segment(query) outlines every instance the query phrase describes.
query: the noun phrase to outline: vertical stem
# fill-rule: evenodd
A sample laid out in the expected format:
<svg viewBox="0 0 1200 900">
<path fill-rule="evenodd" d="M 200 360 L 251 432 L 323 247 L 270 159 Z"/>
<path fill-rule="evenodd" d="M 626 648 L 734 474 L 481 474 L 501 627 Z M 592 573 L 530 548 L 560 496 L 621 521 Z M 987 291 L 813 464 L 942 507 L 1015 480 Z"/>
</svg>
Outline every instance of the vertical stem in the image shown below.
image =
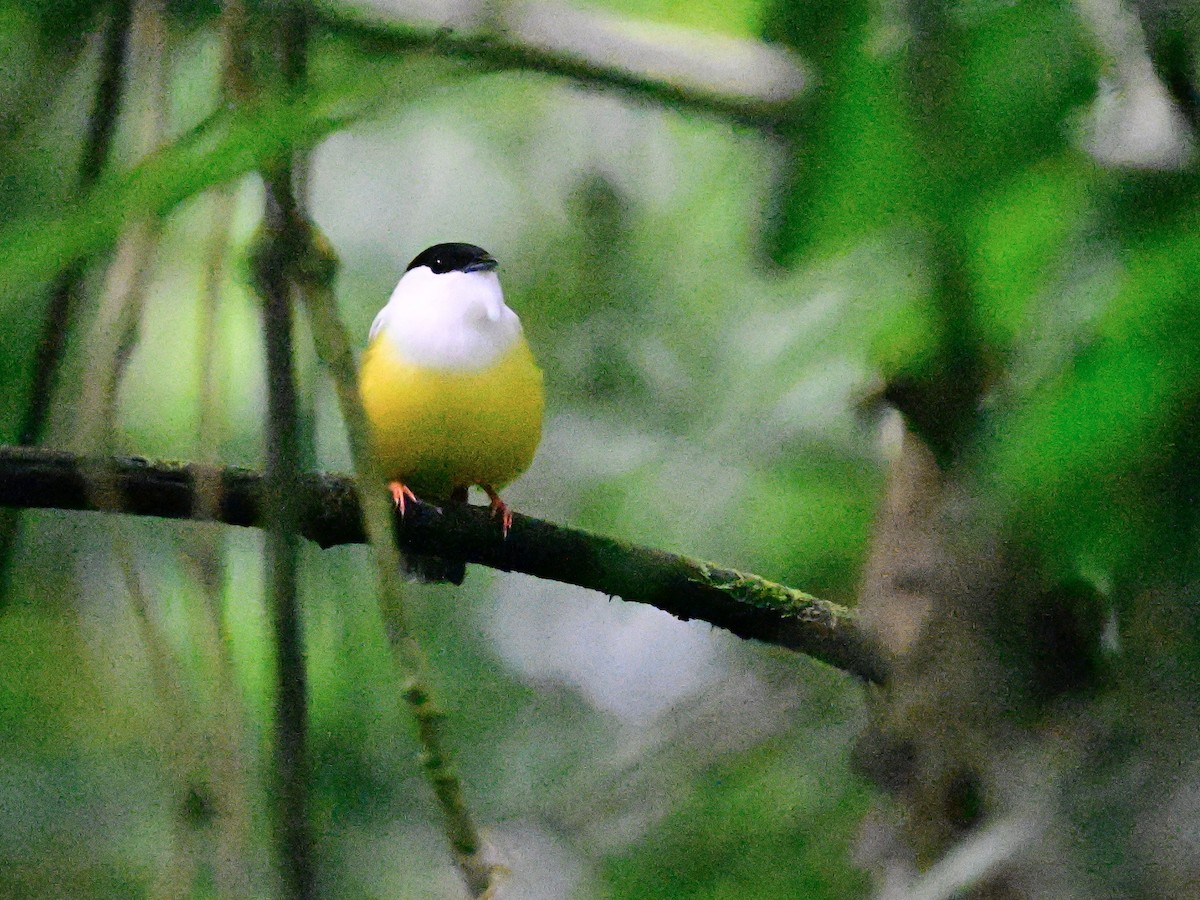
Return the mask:
<svg viewBox="0 0 1200 900">
<path fill-rule="evenodd" d="M 290 165 L 281 165 L 268 175 L 265 226 L 268 244 L 258 262 L 256 276 L 263 301 L 268 393 L 267 459 L 266 468 L 267 498 L 271 522 L 266 541 L 267 584 L 277 652 L 275 746 L 278 801 L 276 812 L 276 840 L 286 896 L 300 898 L 314 897 L 314 873 L 308 816 L 307 683 L 297 591 L 299 497 L 297 402 L 292 343 L 293 314 L 287 264 L 289 252 L 283 223 L 290 190 Z"/>
<path fill-rule="evenodd" d="M 271 360 L 271 308 L 286 308 L 290 330 L 290 288 L 305 299 L 319 356 L 332 369 L 360 483 L 379 485 L 378 491 L 363 491 L 364 512 L 380 580 L 380 603 L 392 650 L 404 678 L 403 697 L 415 718 L 427 776 L 441 810 L 453 856 L 473 897 L 487 896 L 495 884 L 496 868 L 489 863 L 483 840 L 466 803 L 461 780 L 455 771 L 442 713 L 431 698 L 426 657 L 408 626 L 400 582 L 400 560 L 391 536 L 392 515 L 368 449 L 366 420 L 357 394 L 355 368 L 348 338 L 337 317 L 331 286 L 336 263 L 326 244 L 319 242 L 300 202 L 305 174 L 302 164 L 290 158 L 265 171 L 267 213 L 255 258 L 255 272 L 268 309 L 268 369 L 274 374 L 280 370 Z M 303 5 L 292 0 L 279 19 L 278 31 L 281 70 L 287 90 L 301 90 L 306 73 L 307 16 Z M 290 377 L 290 345 L 288 355 L 278 354 L 288 362 L 291 403 L 288 423 L 277 422 L 274 408 L 270 414 L 272 431 L 290 423 L 290 450 L 296 450 L 294 381 Z M 311 890 L 311 870 L 305 882 L 300 871 L 289 871 L 289 890 Z M 285 829 L 284 840 L 298 842 L 294 849 L 308 849 L 308 834 L 289 834 Z M 283 625 L 276 612 L 281 672 L 285 662 Z M 281 680 L 280 747 L 285 741 L 283 692 L 287 686 Z M 291 518 L 289 533 L 295 541 L 297 520 Z M 303 671 L 299 656 L 291 663 Z M 282 320 L 274 323 L 274 330 L 282 330 Z M 293 566 L 291 592 L 295 591 Z"/>
<path fill-rule="evenodd" d="M 226 583 L 221 531 L 206 527 L 195 534 L 192 559 L 205 596 L 202 606 L 194 611 L 194 631 L 215 675 L 213 687 L 210 778 L 216 812 L 209 852 L 214 871 L 213 880 L 217 896 L 232 898 L 253 896 L 247 853 L 253 830 L 245 746 L 245 711 L 240 701 L 237 677 L 230 649 L 233 641 L 223 618 L 222 593 Z M 217 463 L 223 426 L 221 363 L 224 357 L 220 339 L 220 311 L 231 229 L 238 198 L 238 182 L 217 187 L 212 193 L 211 223 L 205 250 L 203 297 L 199 316 L 197 457 L 204 465 L 196 469 L 194 517 L 202 520 L 221 507 L 222 485 Z M 237 56 L 246 51 L 244 6 L 238 2 L 226 3 L 217 26 L 223 53 L 220 102 L 235 103 L 249 92 L 239 80 L 249 67 Z"/>
<path fill-rule="evenodd" d="M 300 216 L 295 192 L 293 159 L 284 155 L 264 170 L 266 198 L 261 249 L 255 263 L 259 291 L 263 299 L 268 381 L 267 485 L 272 525 L 267 538 L 266 564 L 277 652 L 277 706 L 275 730 L 278 800 L 276 813 L 277 843 L 286 896 L 297 898 L 315 897 L 315 871 L 308 809 L 309 773 L 307 746 L 307 682 L 298 599 L 299 507 L 299 471 L 300 437 L 294 355 L 291 263 L 297 250 L 289 224 Z M 303 76 L 306 34 L 302 9 L 294 2 L 287 4 L 274 29 L 286 91 L 296 91 Z"/>
<path fill-rule="evenodd" d="M 86 377 L 74 408 L 75 418 L 72 440 L 82 452 L 106 454 L 113 450 L 118 414 L 118 392 L 137 341 L 159 239 L 160 221 L 150 214 L 126 223 L 105 274 L 105 281 L 85 345 Z M 134 156 L 143 160 L 159 148 L 166 130 L 168 100 L 167 33 L 163 0 L 134 0 L 129 32 L 126 67 L 131 81 L 145 85 L 142 103 L 127 116 Z M 89 487 L 98 494 L 104 507 L 117 502 L 106 469 L 101 465 Z"/>
</svg>

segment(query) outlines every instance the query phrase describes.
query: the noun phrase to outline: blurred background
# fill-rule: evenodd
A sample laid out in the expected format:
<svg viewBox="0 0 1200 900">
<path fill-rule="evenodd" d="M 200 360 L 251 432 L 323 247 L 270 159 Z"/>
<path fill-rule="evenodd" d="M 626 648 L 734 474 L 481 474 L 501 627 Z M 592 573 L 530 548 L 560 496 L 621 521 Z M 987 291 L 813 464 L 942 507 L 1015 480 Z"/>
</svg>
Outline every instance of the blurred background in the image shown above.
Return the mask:
<svg viewBox="0 0 1200 900">
<path fill-rule="evenodd" d="M 280 146 L 311 152 L 305 180 L 310 212 L 341 260 L 337 302 L 358 350 L 406 263 L 428 244 L 463 240 L 488 248 L 547 378 L 547 427 L 534 466 L 504 494 L 517 511 L 744 569 L 841 603 L 854 602 L 902 428 L 886 397 L 964 489 L 971 517 L 1012 534 L 1057 576 L 1082 574 L 1112 598 L 1126 585 L 1184 596 L 1194 577 L 1190 440 L 1200 340 L 1192 303 L 1200 265 L 1188 103 L 1194 103 L 1194 23 L 1186 8 L 1153 7 L 1143 21 L 1114 2 L 791 2 L 787 0 L 314 4 L 307 89 L 301 99 L 232 103 L 229 14 L 216 1 L 111 3 L 0 1 L 0 441 L 22 439 L 47 304 L 78 260 L 77 300 L 41 444 L 262 468 L 266 393 L 261 318 L 246 259 L 264 204 L 255 168 Z M 471 566 L 465 586 L 414 586 L 407 592 L 473 808 L 517 898 L 864 897 L 874 888 L 854 849 L 880 789 L 851 771 L 851 751 L 870 714 L 861 682 L 809 659 L 577 588 Z M 29 510 L 9 551 L 0 626 L 0 895 L 13 897 L 262 896 L 274 893 L 269 833 L 273 661 L 260 532 L 199 523 Z M 300 585 L 311 695 L 313 814 L 322 897 L 461 897 L 379 621 L 368 550 L 303 548 Z M 350 470 L 337 401 L 302 322 L 297 334 L 304 469 Z M 112 147 L 90 182 L 85 173 L 106 56 L 119 29 L 126 34 Z M 1184 686 L 1199 658 L 1192 606 L 1164 604 L 1157 652 Z M 115 371 L 112 418 L 100 422 L 106 372 Z M 1105 605 L 1112 629 L 1146 605 Z M 1101 873 L 1117 864 L 1096 835 Z M 480 42 L 438 43 L 442 28 Z"/>
</svg>

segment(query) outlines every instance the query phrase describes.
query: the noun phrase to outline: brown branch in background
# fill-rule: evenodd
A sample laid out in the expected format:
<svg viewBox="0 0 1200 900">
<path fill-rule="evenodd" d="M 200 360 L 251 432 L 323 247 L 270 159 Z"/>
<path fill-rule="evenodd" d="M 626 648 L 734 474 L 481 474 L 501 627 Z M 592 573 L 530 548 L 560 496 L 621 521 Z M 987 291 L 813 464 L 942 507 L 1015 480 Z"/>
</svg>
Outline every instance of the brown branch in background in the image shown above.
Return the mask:
<svg viewBox="0 0 1200 900">
<path fill-rule="evenodd" d="M 288 898 L 315 897 L 314 849 L 309 816 L 308 698 L 303 631 L 298 602 L 300 446 L 299 405 L 294 367 L 294 286 L 291 274 L 296 247 L 290 224 L 299 214 L 294 188 L 292 158 L 286 151 L 264 169 L 265 210 L 258 241 L 251 262 L 256 290 L 262 300 L 268 392 L 266 486 L 267 535 L 265 559 L 268 593 L 276 644 L 275 777 L 278 794 L 275 816 L 277 858 Z M 293 79 L 304 72 L 289 60 L 294 53 L 303 54 L 306 30 L 303 13 L 295 3 L 288 3 L 271 28 L 289 91 L 300 87 Z"/>
<path fill-rule="evenodd" d="M 379 580 L 381 614 L 403 686 L 402 696 L 414 718 L 425 771 L 442 815 L 453 858 L 473 898 L 489 896 L 497 872 L 489 860 L 482 837 L 466 803 L 464 787 L 455 769 L 445 726 L 445 716 L 434 699 L 430 683 L 427 658 L 412 631 L 405 608 L 399 555 L 392 537 L 393 523 L 382 476 L 376 472 L 369 448 L 368 427 L 358 394 L 356 372 L 349 338 L 336 314 L 336 299 L 331 291 L 338 263 L 327 243 L 320 241 L 298 198 L 301 168 L 289 169 L 289 181 L 268 181 L 268 197 L 277 197 L 279 221 L 266 223 L 287 252 L 287 282 L 298 289 L 305 301 L 319 357 L 331 371 L 347 430 L 355 468 L 362 480 L 379 485 L 379 490 L 366 496 L 363 513 L 366 539 L 371 546 Z M 300 6 L 292 6 L 293 22 L 281 30 L 283 74 L 289 88 L 303 83 L 306 66 L 304 40 L 307 28 L 305 12 Z"/>
<path fill-rule="evenodd" d="M 79 194 L 84 194 L 95 184 L 108 156 L 123 100 L 122 86 L 123 68 L 132 14 L 133 0 L 115 0 L 109 13 L 103 37 L 99 70 L 79 173 Z M 40 441 L 45 429 L 68 331 L 74 316 L 74 309 L 84 269 L 83 261 L 75 261 L 60 273 L 53 287 L 38 345 L 29 401 L 19 433 L 20 444 L 33 445 Z"/>
<path fill-rule="evenodd" d="M 253 261 L 256 287 L 263 301 L 263 323 L 266 346 L 268 401 L 264 511 L 268 531 L 265 552 L 266 578 L 276 646 L 276 693 L 275 734 L 277 802 L 277 855 L 288 897 L 314 897 L 315 886 L 308 812 L 307 681 L 298 599 L 299 529 L 299 492 L 297 399 L 292 344 L 293 318 L 291 285 L 287 275 L 289 251 L 284 224 L 290 189 L 290 166 L 281 166 L 266 177 L 266 209 L 262 250 Z"/>
<path fill-rule="evenodd" d="M 350 38 L 369 50 L 389 54 L 434 53 L 488 69 L 537 73 L 566 78 L 585 87 L 612 90 L 670 108 L 695 111 L 758 128 L 770 129 L 795 116 L 796 102 L 811 83 L 800 64 L 782 48 L 758 42 L 727 39 L 687 29 L 636 22 L 598 12 L 588 12 L 551 0 L 514 6 L 511 15 L 498 14 L 496 3 L 459 4 L 444 13 L 455 20 L 427 26 L 412 25 L 382 3 L 371 4 L 369 12 L 338 3 L 314 3 L 314 17 L 325 30 Z"/>
<path fill-rule="evenodd" d="M 853 611 L 759 577 L 679 555 L 636 545 L 517 514 L 508 538 L 503 540 L 487 508 L 464 507 L 447 511 L 419 502 L 410 504 L 397 536 L 403 548 L 572 584 L 654 606 L 684 620 L 700 619 L 738 635 L 804 653 L 867 681 L 882 683 L 889 677 L 884 658 L 862 632 Z M 0 446 L 0 506 L 97 511 L 86 487 L 85 461 L 77 455 L 40 449 Z M 120 503 L 114 512 L 170 518 L 190 518 L 194 515 L 196 467 L 125 457 L 111 461 Z M 325 473 L 305 475 L 298 487 L 300 534 L 323 547 L 364 542 L 362 513 L 354 481 L 349 477 Z M 233 526 L 264 527 L 264 477 L 248 469 L 220 469 L 222 501 L 214 519 Z"/>
<path fill-rule="evenodd" d="M 246 715 L 231 649 L 233 641 L 222 603 L 226 575 L 223 528 L 214 525 L 195 529 L 181 556 L 203 591 L 202 603 L 189 603 L 189 631 L 210 668 L 205 676 L 213 726 L 205 731 L 208 814 L 213 838 L 212 879 L 217 897 L 252 897 L 249 847 L 256 829 L 250 793 Z M 210 190 L 208 233 L 204 238 L 203 287 L 198 321 L 197 375 L 198 419 L 196 433 L 196 459 L 210 467 L 204 470 L 210 476 L 196 481 L 198 518 L 208 518 L 219 505 L 220 478 L 215 467 L 224 427 L 222 363 L 227 355 L 220 339 L 221 303 L 239 184 L 235 182 Z M 238 56 L 246 51 L 245 11 L 240 3 L 227 3 L 221 12 L 218 29 L 223 56 L 220 103 L 236 103 L 241 96 L 242 74 L 249 69 Z"/>
</svg>

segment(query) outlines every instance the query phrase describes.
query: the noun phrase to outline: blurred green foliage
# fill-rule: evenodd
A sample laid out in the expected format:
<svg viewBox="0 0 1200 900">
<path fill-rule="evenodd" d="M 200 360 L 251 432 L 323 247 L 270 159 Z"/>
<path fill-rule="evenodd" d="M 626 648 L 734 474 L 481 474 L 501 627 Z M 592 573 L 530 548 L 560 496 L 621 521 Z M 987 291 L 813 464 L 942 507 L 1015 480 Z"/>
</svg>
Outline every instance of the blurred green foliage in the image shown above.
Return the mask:
<svg viewBox="0 0 1200 900">
<path fill-rule="evenodd" d="M 240 179 L 281 149 L 312 150 L 312 213 L 342 257 L 341 313 L 361 337 L 410 256 L 436 240 L 472 240 L 492 250 L 548 378 L 550 415 L 540 458 L 509 497 L 522 510 L 735 565 L 838 600 L 853 597 L 884 475 L 868 402 L 881 381 L 915 373 L 986 402 L 939 406 L 959 461 L 993 512 L 1064 576 L 1083 572 L 1115 587 L 1144 587 L 1194 541 L 1194 403 L 1200 385 L 1195 174 L 1101 166 L 1083 139 L 1104 64 L 1071 6 L 1059 3 L 912 3 L 912 19 L 890 2 L 610 2 L 612 11 L 734 35 L 761 35 L 799 54 L 814 81 L 788 125 L 772 136 L 563 86 L 544 76 L 488 73 L 426 55 L 400 59 L 318 28 L 308 92 L 233 110 L 218 103 L 216 4 L 170 3 L 170 145 L 144 161 L 118 159 L 86 196 L 73 189 L 96 63 L 97 4 L 0 2 L 0 283 L 0 439 L 12 440 L 24 407 L 46 283 L 71 260 L 90 260 L 89 297 L 99 293 L 107 254 L 128 221 L 149 212 L 165 220 L 149 301 L 122 392 L 118 421 L 127 450 L 176 458 L 196 454 L 203 284 L 212 229 L 229 228 L 231 250 L 215 327 L 223 462 L 260 465 L 263 387 L 258 314 L 243 263 L 262 200 L 254 179 L 243 180 L 232 221 L 216 221 L 210 188 Z M 529 579 L 473 571 L 463 589 L 413 588 L 412 596 L 474 804 L 525 897 L 861 897 L 868 887 L 848 855 L 870 795 L 846 762 L 861 716 L 859 687 L 810 663 Z M 183 884 L 192 896 L 218 896 L 239 883 L 270 892 L 263 831 L 271 676 L 258 535 L 41 512 L 25 516 L 0 629 L 0 890 L 11 896 L 135 896 Z M 325 896 L 454 897 L 456 889 L 383 640 L 363 550 L 309 550 L 303 567 L 320 869 Z M 304 339 L 298 360 L 316 466 L 349 466 L 334 400 Z M 70 441 L 93 301 L 72 333 L 49 442 Z M 137 622 L 113 537 L 130 543 L 158 638 Z M 234 798 L 254 828 L 226 846 L 236 820 Z M 152 665 L 157 651 L 172 661 L 166 680 Z M 242 871 L 222 870 L 221 847 Z"/>
</svg>

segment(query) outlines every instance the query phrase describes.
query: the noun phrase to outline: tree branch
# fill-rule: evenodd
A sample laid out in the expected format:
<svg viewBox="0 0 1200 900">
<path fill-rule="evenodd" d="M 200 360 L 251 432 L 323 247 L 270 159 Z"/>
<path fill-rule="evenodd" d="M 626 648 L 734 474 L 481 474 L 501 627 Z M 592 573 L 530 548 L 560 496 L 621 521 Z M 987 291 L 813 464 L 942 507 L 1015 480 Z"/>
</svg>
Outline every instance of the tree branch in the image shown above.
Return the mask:
<svg viewBox="0 0 1200 900">
<path fill-rule="evenodd" d="M 397 522 L 390 494 L 382 491 L 364 496 L 360 514 L 364 541 L 370 545 L 378 576 L 380 612 L 399 673 L 404 681 L 403 697 L 413 717 L 426 776 L 442 815 L 445 832 L 454 860 L 472 897 L 492 897 L 500 872 L 467 803 L 464 785 L 454 766 L 445 713 L 438 706 L 431 685 L 428 658 L 409 621 L 400 557 L 395 540 Z M 379 469 L 370 446 L 370 428 L 359 394 L 357 373 L 350 336 L 338 315 L 333 287 L 338 263 L 335 253 L 312 222 L 298 218 L 293 221 L 297 247 L 294 261 L 296 282 L 309 315 L 314 344 L 336 390 L 357 482 L 383 486 L 388 480 Z"/>
<path fill-rule="evenodd" d="M 614 90 L 655 103 L 701 112 L 755 127 L 771 128 L 793 116 L 796 102 L 810 85 L 802 66 L 782 47 L 650 23 L 640 23 L 597 12 L 587 12 L 550 0 L 515 5 L 511 13 L 491 2 L 458 4 L 448 13 L 454 18 L 431 25 L 414 25 L 383 0 L 368 5 L 369 14 L 334 3 L 314 3 L 315 19 L 329 31 L 348 37 L 367 48 L 386 53 L 430 52 L 497 70 L 518 70 L 564 77 L 588 87 Z"/>
<path fill-rule="evenodd" d="M 516 514 L 507 540 L 485 508 L 469 507 L 445 511 L 421 502 L 411 504 L 397 534 L 405 548 L 572 584 L 654 606 L 684 620 L 699 619 L 739 635 L 803 653 L 871 682 L 883 683 L 889 674 L 883 657 L 860 629 L 854 611 L 747 573 Z M 180 463 L 157 463 L 135 457 L 118 457 L 109 462 L 120 502 L 118 513 L 188 519 L 202 511 L 193 485 L 201 472 L 220 482 L 220 501 L 210 518 L 233 526 L 266 526 L 263 477 L 257 472 L 239 468 L 212 469 Z M 65 452 L 0 445 L 0 506 L 96 511 L 87 486 L 87 459 Z M 306 474 L 298 490 L 300 533 L 323 547 L 364 541 L 361 512 L 353 480 L 333 473 Z"/>
</svg>

